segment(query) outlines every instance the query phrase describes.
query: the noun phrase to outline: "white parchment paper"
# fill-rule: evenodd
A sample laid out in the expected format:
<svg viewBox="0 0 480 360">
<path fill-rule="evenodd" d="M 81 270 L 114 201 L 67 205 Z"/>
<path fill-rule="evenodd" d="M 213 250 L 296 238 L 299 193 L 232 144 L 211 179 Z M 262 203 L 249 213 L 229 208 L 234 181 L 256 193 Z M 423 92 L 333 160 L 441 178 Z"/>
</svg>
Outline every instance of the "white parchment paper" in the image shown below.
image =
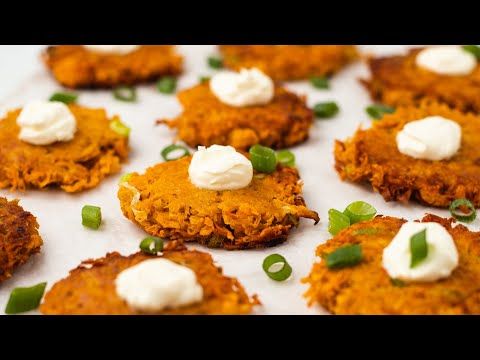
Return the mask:
<svg viewBox="0 0 480 360">
<path fill-rule="evenodd" d="M 342 209 L 354 200 L 364 200 L 375 206 L 379 213 L 412 219 L 421 218 L 426 211 L 448 217 L 448 211 L 422 207 L 415 204 L 405 205 L 394 203 L 385 203 L 380 195 L 373 193 L 369 187 L 341 182 L 333 167 L 333 139 L 344 139 L 352 134 L 358 126 L 369 126 L 370 120 L 363 109 L 371 103 L 367 93 L 357 79 L 368 74 L 366 66 L 359 62 L 348 67 L 331 79 L 331 90 L 317 90 L 306 81 L 286 84 L 291 90 L 307 95 L 310 107 L 320 101 L 335 100 L 342 109 L 336 118 L 316 121 L 307 142 L 292 149 L 296 155 L 298 168 L 304 183 L 304 197 L 309 207 L 319 213 L 322 221 L 315 227 L 311 221 L 302 220 L 298 229 L 292 231 L 288 241 L 276 247 L 263 250 L 230 251 L 209 249 L 196 245 L 188 245 L 211 253 L 218 264 L 223 267 L 226 275 L 238 277 L 249 294 L 257 293 L 263 305 L 256 308 L 256 314 L 326 314 L 320 307 L 308 308 L 302 295 L 307 287 L 299 282 L 309 271 L 314 260 L 314 250 L 321 243 L 329 239 L 327 211 L 332 207 Z M 174 117 L 182 110 L 175 96 L 160 94 L 153 84 L 138 87 L 138 102 L 133 104 L 114 100 L 111 91 L 79 91 L 79 103 L 85 106 L 106 108 L 110 115 L 118 114 L 132 129 L 130 137 L 131 152 L 129 161 L 124 165 L 121 173 L 106 179 L 95 189 L 74 195 L 55 190 L 18 192 L 0 190 L 0 195 L 9 199 L 20 198 L 22 206 L 37 217 L 44 242 L 41 253 L 16 270 L 12 278 L 0 284 L 0 313 L 2 313 L 12 289 L 19 286 L 30 286 L 43 281 L 48 281 L 47 289 L 85 259 L 103 257 L 107 252 L 116 251 L 126 255 L 137 251 L 139 242 L 146 234 L 122 215 L 117 198 L 118 180 L 122 173 L 134 171 L 142 172 L 148 167 L 162 161 L 160 151 L 172 142 L 174 134 L 164 126 L 155 126 L 155 119 Z M 10 96 L 0 105 L 2 109 L 18 107 L 31 100 L 48 98 L 53 92 L 62 89 L 42 67 L 16 89 L 11 89 Z M 215 46 L 178 46 L 185 59 L 185 73 L 179 78 L 178 89 L 187 88 L 197 83 L 200 76 L 215 73 L 206 65 L 206 58 L 215 53 Z M 286 257 L 293 268 L 293 275 L 288 281 L 280 283 L 270 280 L 261 269 L 262 260 L 270 253 L 279 253 Z M 102 207 L 103 223 L 97 232 L 81 226 L 81 209 L 86 203 Z M 363 51 L 378 54 L 390 54 L 404 51 L 406 46 L 360 46 Z M 477 230 L 480 220 L 476 220 L 470 227 Z"/>
</svg>

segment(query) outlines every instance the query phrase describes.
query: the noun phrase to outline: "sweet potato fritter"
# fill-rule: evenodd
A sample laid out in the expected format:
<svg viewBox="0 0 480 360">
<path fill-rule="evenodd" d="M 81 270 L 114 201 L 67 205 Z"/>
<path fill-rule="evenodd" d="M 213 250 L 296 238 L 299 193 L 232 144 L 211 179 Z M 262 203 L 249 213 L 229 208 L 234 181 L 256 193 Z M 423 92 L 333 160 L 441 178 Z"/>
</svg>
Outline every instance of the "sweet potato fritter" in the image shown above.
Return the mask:
<svg viewBox="0 0 480 360">
<path fill-rule="evenodd" d="M 219 47 L 223 57 L 225 66 L 235 70 L 246 68 L 257 67 L 274 79 L 279 81 L 308 79 L 312 76 L 328 76 L 338 71 L 347 64 L 359 57 L 355 46 L 332 45 L 223 45 Z"/>
<path fill-rule="evenodd" d="M 235 107 L 223 104 L 211 91 L 207 82 L 179 93 L 178 98 L 184 109 L 181 115 L 172 120 L 162 120 L 158 121 L 178 130 L 178 137 L 192 147 L 202 146 L 221 145 L 230 145 L 238 149 L 247 150 L 251 146 L 258 143 L 276 149 L 288 147 L 304 141 L 308 138 L 308 132 L 313 122 L 313 111 L 307 107 L 305 99 L 281 87 L 276 87 L 274 97 L 270 103 L 261 106 Z"/>
<path fill-rule="evenodd" d="M 87 314 L 110 314 L 133 315 L 139 313 L 133 309 L 122 299 L 116 293 L 114 280 L 120 272 L 145 260 L 155 258 L 155 256 L 145 254 L 141 252 L 126 257 L 114 252 L 101 259 L 84 261 L 80 266 L 70 272 L 69 276 L 55 284 L 46 295 L 39 309 L 43 314 L 54 315 Z M 256 296 L 249 297 L 237 279 L 224 276 L 221 268 L 215 266 L 212 258 L 209 254 L 195 250 L 188 250 L 182 245 L 172 242 L 167 245 L 163 252 L 163 257 L 193 270 L 197 276 L 197 280 L 203 288 L 204 296 L 203 300 L 199 303 L 179 308 L 165 310 L 160 314 L 249 314 L 254 306 L 260 304 Z"/>
<path fill-rule="evenodd" d="M 4 119 L 0 121 L 0 188 L 10 187 L 14 190 L 24 190 L 28 187 L 39 188 L 44 188 L 48 186 L 56 186 L 67 192 L 76 192 L 95 187 L 105 176 L 120 171 L 120 162 L 128 156 L 128 138 L 118 134 L 109 128 L 110 121 L 119 120 L 117 116 L 109 119 L 104 109 L 91 109 L 69 104 L 69 108 L 77 120 L 77 130 L 73 139 L 67 142 L 57 142 L 46 146 L 33 145 L 18 139 L 19 129 L 16 120 L 21 110 L 10 111 Z"/>
<path fill-rule="evenodd" d="M 122 55 L 99 54 L 91 51 L 80 45 L 49 46 L 43 54 L 43 60 L 58 82 L 64 86 L 72 88 L 107 88 L 122 85 L 131 85 L 144 82 L 157 80 L 160 76 L 171 75 L 179 75 L 182 71 L 182 57 L 175 52 L 174 46 L 166 45 L 142 46 L 131 53 Z"/>
<path fill-rule="evenodd" d="M 437 222 L 444 226 L 452 236 L 459 254 L 459 265 L 448 278 L 433 282 L 412 282 L 406 283 L 392 281 L 382 266 L 382 252 L 399 230 L 405 220 L 396 218 L 379 216 L 372 220 L 355 224 L 337 234 L 334 238 L 317 248 L 316 255 L 322 257 L 345 245 L 352 244 L 361 244 L 363 256 L 362 262 L 354 267 L 332 270 L 328 269 L 323 260 L 313 265 L 310 275 L 302 281 L 311 285 L 305 295 L 310 305 L 318 303 L 334 314 L 480 314 L 480 232 L 470 232 L 463 224 L 452 227 L 453 219 L 444 219 L 428 213 L 421 222 Z"/>
<path fill-rule="evenodd" d="M 25 263 L 32 255 L 39 252 L 43 242 L 38 232 L 39 226 L 35 218 L 31 213 L 26 211 L 18 204 L 18 200 L 9 201 L 0 196 L 0 282 L 4 281 L 12 276 L 12 271 L 18 266 Z"/>
<path fill-rule="evenodd" d="M 286 241 L 290 229 L 299 224 L 299 219 L 303 217 L 319 221 L 318 214 L 308 209 L 301 195 L 302 186 L 296 169 L 279 166 L 273 174 L 255 174 L 251 184 L 243 189 L 227 191 L 216 191 L 199 189 L 190 182 L 188 171 L 191 157 L 186 157 L 179 160 L 161 163 L 148 169 L 144 175 L 133 174 L 126 185 L 122 184 L 118 194 L 124 215 L 144 229 L 149 234 L 173 240 L 197 241 L 210 247 L 221 247 L 229 250 L 272 246 Z M 140 198 L 136 205 L 134 197 L 136 191 L 140 191 Z"/>
<path fill-rule="evenodd" d="M 353 137 L 344 142 L 336 141 L 334 153 L 335 157 L 335 167 L 342 179 L 357 182 L 369 182 L 375 191 L 379 192 L 386 201 L 396 200 L 406 202 L 410 199 L 415 199 L 425 204 L 440 207 L 448 207 L 453 200 L 459 198 L 468 198 L 475 206 L 480 207 L 480 155 L 478 151 L 480 144 L 480 117 L 470 113 L 466 114 L 448 107 L 448 105 L 425 101 L 420 106 L 400 107 L 392 114 L 386 114 L 379 122 L 374 122 L 372 128 L 365 130 L 359 129 Z M 396 141 L 396 136 L 406 123 L 432 115 L 439 115 L 458 123 L 462 129 L 462 141 L 460 151 L 449 160 L 433 161 L 418 159 L 400 153 L 397 148 Z"/>
<path fill-rule="evenodd" d="M 411 49 L 407 55 L 391 56 L 370 59 L 368 63 L 371 74 L 371 80 L 362 80 L 374 100 L 393 106 L 418 104 L 423 99 L 428 99 L 446 103 L 453 107 L 466 111 L 480 112 L 480 71 L 480 64 L 469 76 L 450 76 L 437 74 L 417 66 L 415 62 L 416 56 L 423 48 Z"/>
</svg>

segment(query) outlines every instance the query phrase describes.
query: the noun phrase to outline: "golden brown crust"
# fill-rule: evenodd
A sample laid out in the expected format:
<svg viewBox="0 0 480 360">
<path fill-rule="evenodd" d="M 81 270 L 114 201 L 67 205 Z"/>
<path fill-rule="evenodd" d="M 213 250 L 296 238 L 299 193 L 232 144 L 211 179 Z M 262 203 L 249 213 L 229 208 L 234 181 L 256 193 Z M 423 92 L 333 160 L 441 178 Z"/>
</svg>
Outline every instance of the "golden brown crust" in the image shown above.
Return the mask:
<svg viewBox="0 0 480 360">
<path fill-rule="evenodd" d="M 182 57 L 175 52 L 174 46 L 166 45 L 142 46 L 131 53 L 124 55 L 110 55 L 94 53 L 79 45 L 62 45 L 60 46 L 51 46 L 46 49 L 42 56 L 45 63 L 59 83 L 69 88 L 106 88 L 121 85 L 130 85 L 155 80 L 162 76 L 169 75 L 179 75 L 182 71 Z"/>
<path fill-rule="evenodd" d="M 463 225 L 452 227 L 453 219 L 445 219 L 430 214 L 423 217 L 422 222 L 437 222 L 444 226 L 453 237 L 459 254 L 459 265 L 448 278 L 439 281 L 423 283 L 408 283 L 401 286 L 394 284 L 382 266 L 383 249 L 387 246 L 396 234 L 405 220 L 391 217 L 378 217 L 372 220 L 355 224 L 337 234 L 336 236 L 317 248 L 316 255 L 322 257 L 345 245 L 352 244 L 362 244 L 363 262 L 353 267 L 335 270 L 328 269 L 323 261 L 314 264 L 310 274 L 302 281 L 310 286 L 305 295 L 310 305 L 317 303 L 335 314 L 480 314 L 480 232 L 471 232 Z"/>
<path fill-rule="evenodd" d="M 355 46 L 337 45 L 223 45 L 219 47 L 223 57 L 225 66 L 235 70 L 254 67 L 258 68 L 276 80 L 282 81 L 287 80 L 296 80 L 307 79 L 313 76 L 328 76 L 338 71 L 347 64 L 358 58 L 358 54 Z"/>
<path fill-rule="evenodd" d="M 0 196 L 0 282 L 4 281 L 12 276 L 12 272 L 15 268 L 24 263 L 34 254 L 39 252 L 43 242 L 38 232 L 39 226 L 35 217 L 29 212 L 25 211 L 22 207 L 18 205 L 18 200 L 9 201 Z"/>
<path fill-rule="evenodd" d="M 258 143 L 275 149 L 289 147 L 304 141 L 308 138 L 308 133 L 313 121 L 313 112 L 307 106 L 304 98 L 299 96 L 280 87 L 276 87 L 274 97 L 270 103 L 261 106 L 233 107 L 223 103 L 210 91 L 208 82 L 178 93 L 178 98 L 184 109 L 178 117 L 172 120 L 160 120 L 159 123 L 165 123 L 171 128 L 178 129 L 178 137 L 192 147 L 217 145 L 230 145 L 238 149 L 247 150 L 251 146 Z"/>
<path fill-rule="evenodd" d="M 109 126 L 111 121 L 120 119 L 116 116 L 109 120 L 104 109 L 89 109 L 74 105 L 68 105 L 77 122 L 77 130 L 73 140 L 66 142 L 58 142 L 50 145 L 40 146 L 30 144 L 18 139 L 19 129 L 16 120 L 21 110 L 20 109 L 9 112 L 6 117 L 0 121 L 0 188 L 9 187 L 13 190 L 24 190 L 29 187 L 41 189 L 50 186 L 58 187 L 67 192 L 76 192 L 95 187 L 105 176 L 120 171 L 120 162 L 128 157 L 128 138 L 120 135 L 111 130 Z"/>
<path fill-rule="evenodd" d="M 336 141 L 334 153 L 335 157 L 335 167 L 342 180 L 347 180 L 355 182 L 369 182 L 375 191 L 379 192 L 387 202 L 394 200 L 405 202 L 415 199 L 425 204 L 440 207 L 448 207 L 453 200 L 459 198 L 466 198 L 472 201 L 476 207 L 480 207 L 480 157 L 477 152 L 480 145 L 480 118 L 470 113 L 466 114 L 450 108 L 446 105 L 425 101 L 419 106 L 399 107 L 394 114 L 386 114 L 381 121 L 374 122 L 372 128 L 365 130 L 359 129 L 353 137 L 344 142 Z M 441 161 L 431 161 L 412 158 L 399 152 L 396 143 L 396 135 L 406 123 L 433 115 L 439 115 L 457 122 L 462 127 L 462 143 L 459 152 L 450 159 Z"/>
<path fill-rule="evenodd" d="M 114 252 L 101 259 L 85 261 L 75 269 L 70 271 L 69 276 L 55 284 L 47 293 L 39 309 L 43 314 L 54 315 L 87 314 L 115 314 L 130 315 L 139 314 L 117 295 L 114 282 L 117 275 L 124 270 L 147 259 L 156 258 L 140 252 L 126 257 Z M 221 268 L 215 266 L 212 258 L 209 254 L 194 250 L 188 250 L 183 246 L 174 242 L 168 244 L 163 253 L 162 257 L 188 267 L 196 273 L 198 281 L 203 288 L 204 296 L 203 300 L 199 303 L 180 308 L 164 310 L 159 314 L 250 314 L 254 306 L 260 304 L 256 296 L 250 298 L 236 278 L 227 277 L 223 275 Z"/>
<path fill-rule="evenodd" d="M 127 183 L 139 191 L 141 195 L 140 201 L 132 208 L 131 204 L 134 194 L 132 190 L 121 185 L 118 195 L 124 215 L 144 229 L 149 234 L 173 240 L 195 241 L 210 247 L 222 247 L 230 250 L 273 246 L 286 240 L 290 229 L 297 225 L 301 217 L 309 218 L 319 222 L 318 214 L 308 209 L 301 195 L 301 186 L 297 169 L 279 167 L 273 174 L 255 174 L 251 184 L 247 188 L 230 191 L 215 191 L 199 189 L 190 182 L 188 172 L 191 156 L 178 160 L 159 164 L 148 169 L 144 175 L 133 174 Z"/>
<path fill-rule="evenodd" d="M 370 93 L 372 98 L 379 102 L 393 106 L 411 105 L 417 104 L 424 99 L 434 100 L 445 103 L 460 110 L 478 112 L 480 111 L 480 96 L 480 64 L 469 76 L 452 76 L 440 75 L 417 66 L 415 62 L 416 55 L 424 48 L 417 48 L 409 51 L 407 55 L 401 56 L 392 56 L 368 59 L 372 79 L 362 81 Z"/>
</svg>

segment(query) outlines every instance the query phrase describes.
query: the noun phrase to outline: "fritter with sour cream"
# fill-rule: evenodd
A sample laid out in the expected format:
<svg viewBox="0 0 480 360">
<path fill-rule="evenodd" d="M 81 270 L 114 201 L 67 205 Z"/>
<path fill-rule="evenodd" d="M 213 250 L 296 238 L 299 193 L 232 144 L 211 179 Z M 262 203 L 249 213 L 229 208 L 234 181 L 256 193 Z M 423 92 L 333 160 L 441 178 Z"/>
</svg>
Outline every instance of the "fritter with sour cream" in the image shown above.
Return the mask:
<svg viewBox="0 0 480 360">
<path fill-rule="evenodd" d="M 446 105 L 428 101 L 424 101 L 418 106 L 398 107 L 394 114 L 385 114 L 381 120 L 373 123 L 371 129 L 358 129 L 354 136 L 344 141 L 336 141 L 334 153 L 335 157 L 335 167 L 340 176 L 344 180 L 363 183 L 367 182 L 388 201 L 392 200 L 406 202 L 413 199 L 428 205 L 440 207 L 448 207 L 453 200 L 460 198 L 468 198 L 476 207 L 480 206 L 480 157 L 478 151 L 480 144 L 480 118 L 472 113 L 464 113 L 450 108 Z M 396 136 L 405 124 L 429 116 L 441 116 L 459 124 L 462 130 L 461 146 L 458 152 L 450 159 L 436 161 L 417 159 L 399 152 L 396 142 Z"/>
<path fill-rule="evenodd" d="M 459 263 L 448 278 L 431 282 L 403 282 L 391 279 L 382 266 L 382 252 L 389 244 L 406 220 L 390 217 L 377 216 L 375 219 L 355 224 L 343 230 L 334 237 L 317 248 L 316 255 L 323 260 L 314 264 L 310 273 L 302 282 L 309 284 L 309 288 L 305 295 L 310 305 L 319 304 L 333 314 L 480 314 L 480 232 L 470 232 L 464 225 L 453 226 L 454 219 L 445 219 L 430 214 L 423 217 L 422 222 L 436 222 L 445 227 L 454 240 L 459 256 Z M 330 269 L 326 266 L 325 257 L 343 245 L 361 244 L 363 258 L 357 265 L 338 269 Z"/>
<path fill-rule="evenodd" d="M 94 52 L 81 45 L 62 45 L 58 46 L 49 46 L 43 54 L 43 60 L 57 81 L 64 86 L 71 88 L 107 88 L 122 85 L 129 85 L 156 80 L 162 76 L 171 75 L 179 75 L 182 71 L 182 57 L 176 53 L 174 46 L 166 45 L 155 45 L 141 46 L 133 52 L 126 54 L 109 54 Z"/>
<path fill-rule="evenodd" d="M 282 81 L 287 80 L 298 80 L 307 79 L 313 76 L 328 76 L 333 74 L 359 57 L 355 46 L 345 45 L 222 45 L 219 48 L 223 56 L 223 60 L 226 67 L 236 70 L 254 67 L 258 68 L 276 80 Z"/>
<path fill-rule="evenodd" d="M 135 315 L 141 314 L 129 306 L 116 292 L 115 281 L 119 273 L 143 261 L 158 258 L 141 252 L 128 256 L 123 256 L 115 252 L 107 254 L 104 258 L 84 261 L 65 278 L 56 283 L 47 293 L 40 307 L 41 312 L 48 315 L 103 314 Z M 188 267 L 196 273 L 198 283 L 203 287 L 203 298 L 201 302 L 186 306 L 164 310 L 159 314 L 246 314 L 251 313 L 254 306 L 260 304 L 256 296 L 249 297 L 237 279 L 223 275 L 221 268 L 215 266 L 212 258 L 209 254 L 195 250 L 188 250 L 182 245 L 176 242 L 168 243 L 160 256 L 181 265 Z"/>
<path fill-rule="evenodd" d="M 301 217 L 312 219 L 317 223 L 319 218 L 317 213 L 307 208 L 301 194 L 302 186 L 297 169 L 279 166 L 272 174 L 255 173 L 251 183 L 245 188 L 234 190 L 216 191 L 197 188 L 189 179 L 189 167 L 192 157 L 185 157 L 178 160 L 161 163 L 149 168 L 142 176 L 134 172 L 127 182 L 121 183 L 118 195 L 123 214 L 153 236 L 174 240 L 196 241 L 209 247 L 218 247 L 230 250 L 273 246 L 286 241 L 289 231 L 298 224 Z"/>
</svg>

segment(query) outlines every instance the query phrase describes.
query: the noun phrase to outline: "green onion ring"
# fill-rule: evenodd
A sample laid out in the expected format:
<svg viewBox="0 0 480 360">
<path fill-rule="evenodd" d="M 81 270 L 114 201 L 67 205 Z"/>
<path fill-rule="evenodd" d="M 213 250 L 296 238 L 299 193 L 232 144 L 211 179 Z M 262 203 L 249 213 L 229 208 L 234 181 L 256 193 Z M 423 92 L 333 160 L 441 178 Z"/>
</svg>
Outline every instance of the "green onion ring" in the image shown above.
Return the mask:
<svg viewBox="0 0 480 360">
<path fill-rule="evenodd" d="M 457 199 L 453 201 L 450 205 L 449 209 L 453 217 L 459 221 L 469 223 L 476 219 L 476 210 L 473 204 L 467 199 L 463 198 L 461 199 Z M 470 212 L 466 214 L 457 210 L 462 207 L 466 207 L 468 208 Z"/>
<path fill-rule="evenodd" d="M 122 175 L 119 180 L 119 184 L 126 182 L 128 182 L 132 176 L 132 173 L 126 173 Z"/>
<path fill-rule="evenodd" d="M 413 235 L 410 239 L 410 243 L 411 261 L 410 268 L 414 268 L 426 258 L 428 254 L 428 245 L 426 239 L 426 229 L 425 229 Z"/>
<path fill-rule="evenodd" d="M 160 93 L 167 94 L 172 94 L 175 90 L 177 86 L 177 79 L 174 77 L 170 76 L 166 76 L 162 78 L 157 82 L 157 89 Z"/>
<path fill-rule="evenodd" d="M 47 283 L 43 282 L 31 287 L 18 287 L 12 290 L 7 304 L 5 310 L 5 314 L 15 314 L 24 312 L 36 309 L 39 305 L 44 293 Z"/>
<path fill-rule="evenodd" d="M 381 119 L 384 115 L 385 114 L 390 114 L 395 112 L 395 108 L 393 107 L 388 106 L 380 104 L 375 104 L 377 105 L 371 105 L 369 106 L 365 109 L 368 115 L 373 119 L 377 120 Z"/>
<path fill-rule="evenodd" d="M 74 93 L 64 92 L 55 92 L 49 99 L 49 101 L 53 101 L 62 102 L 66 104 L 75 103 L 78 98 L 78 95 Z"/>
<path fill-rule="evenodd" d="M 343 213 L 335 209 L 330 209 L 328 212 L 329 221 L 328 226 L 328 230 L 331 235 L 335 235 L 342 230 L 350 226 L 351 225 L 349 217 Z"/>
<path fill-rule="evenodd" d="M 344 214 L 348 216 L 351 224 L 355 224 L 355 223 L 372 219 L 376 214 L 376 209 L 371 205 L 363 201 L 355 201 L 347 206 L 345 210 L 344 209 Z"/>
<path fill-rule="evenodd" d="M 177 160 L 186 156 L 190 155 L 190 154 L 189 150 L 185 147 L 180 145 L 174 144 L 173 144 L 166 147 L 161 151 L 161 155 L 164 160 L 166 161 L 170 161 Z M 182 152 L 180 156 L 174 157 L 169 157 L 169 154 L 178 150 L 182 150 Z"/>
<path fill-rule="evenodd" d="M 329 89 L 329 82 L 327 77 L 326 77 L 315 76 L 310 78 L 310 82 L 315 88 L 320 89 Z"/>
<path fill-rule="evenodd" d="M 277 152 L 276 157 L 277 155 L 277 161 L 284 166 L 291 167 L 295 167 L 295 156 L 291 151 L 287 150 L 282 150 Z"/>
<path fill-rule="evenodd" d="M 361 262 L 363 257 L 362 252 L 361 245 L 357 244 L 350 245 L 346 245 L 337 249 L 331 253 L 326 256 L 326 264 L 329 269 L 337 269 L 354 266 Z"/>
<path fill-rule="evenodd" d="M 262 266 L 263 269 L 267 275 L 269 277 L 273 280 L 278 281 L 284 281 L 289 278 L 292 272 L 292 268 L 284 257 L 278 254 L 271 254 L 264 259 Z M 270 269 L 274 264 L 279 264 L 279 263 L 283 264 L 282 268 L 277 271 L 272 272 Z"/>
<path fill-rule="evenodd" d="M 163 250 L 163 239 L 157 237 L 151 236 L 149 236 L 144 239 L 141 242 L 139 246 L 141 250 L 142 251 L 146 253 L 154 255 Z"/>
<path fill-rule="evenodd" d="M 85 205 L 82 209 L 82 225 L 89 228 L 96 230 L 99 228 L 102 220 L 101 209 L 100 207 L 88 205 Z"/>
<path fill-rule="evenodd" d="M 253 168 L 257 171 L 265 173 L 273 173 L 276 169 L 277 161 L 277 157 L 275 151 L 270 148 L 262 146 L 258 144 L 253 146 L 249 150 L 250 158 Z"/>
<path fill-rule="evenodd" d="M 120 86 L 116 88 L 115 88 L 113 92 L 114 98 L 121 101 L 130 102 L 135 102 L 137 98 L 136 93 L 136 89 L 132 87 L 128 86 Z"/>
<path fill-rule="evenodd" d="M 207 61 L 209 66 L 214 69 L 219 69 L 223 68 L 223 61 L 221 58 L 213 56 L 209 56 L 211 57 L 208 57 L 208 61 Z"/>
<path fill-rule="evenodd" d="M 123 123 L 118 119 L 115 119 L 111 121 L 109 125 L 110 129 L 116 133 L 122 136 L 127 137 L 129 136 L 131 129 Z"/>
<path fill-rule="evenodd" d="M 463 49 L 464 50 L 473 54 L 477 59 L 478 60 L 480 60 L 480 47 L 477 45 L 466 45 L 462 46 Z"/>
</svg>

